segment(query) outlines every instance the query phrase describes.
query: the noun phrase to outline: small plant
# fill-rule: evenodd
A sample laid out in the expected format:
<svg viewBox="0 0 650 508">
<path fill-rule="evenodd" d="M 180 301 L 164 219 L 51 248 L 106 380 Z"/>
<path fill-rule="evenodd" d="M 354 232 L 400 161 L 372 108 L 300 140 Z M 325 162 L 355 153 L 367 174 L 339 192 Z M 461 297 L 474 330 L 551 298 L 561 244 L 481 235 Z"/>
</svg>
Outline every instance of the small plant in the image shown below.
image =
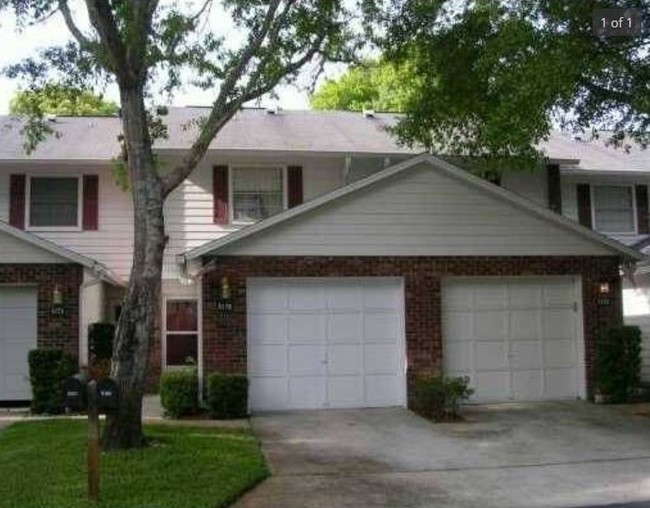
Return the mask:
<svg viewBox="0 0 650 508">
<path fill-rule="evenodd" d="M 621 326 L 607 330 L 598 337 L 596 358 L 597 391 L 607 400 L 614 403 L 620 403 L 628 401 L 634 389 L 640 385 L 641 360 L 641 330 L 636 326 Z"/>
<path fill-rule="evenodd" d="M 96 379 L 102 379 L 108 377 L 110 373 L 110 367 L 115 331 L 115 326 L 111 323 L 98 322 L 90 325 L 88 329 L 89 349 L 89 373 L 91 378 Z"/>
<path fill-rule="evenodd" d="M 424 417 L 436 421 L 456 421 L 462 419 L 460 415 L 460 404 L 471 396 L 474 391 L 468 387 L 469 377 L 447 377 L 439 373 L 438 375 L 421 375 L 416 379 L 414 384 L 413 407 L 414 411 Z"/>
<path fill-rule="evenodd" d="M 209 376 L 208 381 L 208 394 L 207 401 L 210 413 L 213 418 L 220 419 L 226 419 L 243 418 L 248 415 L 248 380 L 246 376 L 241 374 L 224 374 L 216 373 Z"/>
<path fill-rule="evenodd" d="M 77 362 L 62 351 L 57 349 L 36 349 L 29 352 L 28 357 L 30 381 L 32 389 L 32 400 L 31 409 L 34 414 L 60 414 L 63 410 L 63 397 L 62 384 L 65 379 L 77 372 Z"/>
<path fill-rule="evenodd" d="M 192 367 L 186 367 L 180 370 L 164 372 L 161 377 L 160 390 L 161 403 L 167 416 L 174 418 L 195 414 L 199 411 L 198 396 L 198 377 L 196 368 Z"/>
</svg>

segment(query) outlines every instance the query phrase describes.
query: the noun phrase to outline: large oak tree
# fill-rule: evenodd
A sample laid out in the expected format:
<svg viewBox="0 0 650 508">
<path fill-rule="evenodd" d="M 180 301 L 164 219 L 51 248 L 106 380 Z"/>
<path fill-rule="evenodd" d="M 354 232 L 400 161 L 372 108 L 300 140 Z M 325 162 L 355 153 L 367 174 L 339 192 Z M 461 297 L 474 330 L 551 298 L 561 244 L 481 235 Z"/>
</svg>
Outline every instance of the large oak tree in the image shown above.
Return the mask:
<svg viewBox="0 0 650 508">
<path fill-rule="evenodd" d="M 38 87 L 51 80 L 65 86 L 82 87 L 116 83 L 119 89 L 123 135 L 123 155 L 133 202 L 135 234 L 132 269 L 116 333 L 111 373 L 118 381 L 121 392 L 119 410 L 109 417 L 103 438 L 105 449 L 141 447 L 146 443 L 142 432 L 141 413 L 149 348 L 159 310 L 162 263 L 166 239 L 163 205 L 168 195 L 186 179 L 204 156 L 212 140 L 243 105 L 272 91 L 278 84 L 291 80 L 306 64 L 349 59 L 357 40 L 349 30 L 354 23 L 342 0 L 202 0 L 189 13 L 185 2 L 148 0 L 0 0 L 0 11 L 11 9 L 21 24 L 33 24 L 57 15 L 62 17 L 71 35 L 71 42 L 65 46 L 48 48 L 8 69 L 9 77 L 24 78 L 29 86 Z M 206 115 L 187 128 L 194 128 L 195 139 L 176 166 L 162 172 L 158 170 L 152 147 L 155 137 L 165 133 L 158 120 L 147 110 L 147 99 L 161 80 L 170 92 L 189 82 L 213 93 L 214 99 Z M 28 122 L 27 137 L 37 144 L 49 131 L 36 116 Z M 211 9 L 220 9 L 224 18 L 211 15 Z"/>
</svg>

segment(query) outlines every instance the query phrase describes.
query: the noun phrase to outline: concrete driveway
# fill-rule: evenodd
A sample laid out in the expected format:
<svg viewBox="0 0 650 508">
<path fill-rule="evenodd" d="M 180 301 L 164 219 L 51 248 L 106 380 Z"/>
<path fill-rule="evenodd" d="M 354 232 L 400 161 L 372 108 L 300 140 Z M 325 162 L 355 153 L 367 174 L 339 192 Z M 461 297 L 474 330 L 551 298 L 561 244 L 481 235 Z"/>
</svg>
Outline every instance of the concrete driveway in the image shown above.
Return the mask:
<svg viewBox="0 0 650 508">
<path fill-rule="evenodd" d="M 403 409 L 306 412 L 259 416 L 252 419 L 253 427 L 260 439 L 273 474 L 271 478 L 242 498 L 236 506 L 240 508 L 281 507 L 285 508 L 336 507 L 372 508 L 379 507 L 572 507 L 605 506 L 650 507 L 650 412 L 643 413 L 642 408 L 605 407 L 572 402 L 568 403 L 488 406 L 471 408 L 466 411 L 467 420 L 462 423 L 432 424 Z"/>
</svg>

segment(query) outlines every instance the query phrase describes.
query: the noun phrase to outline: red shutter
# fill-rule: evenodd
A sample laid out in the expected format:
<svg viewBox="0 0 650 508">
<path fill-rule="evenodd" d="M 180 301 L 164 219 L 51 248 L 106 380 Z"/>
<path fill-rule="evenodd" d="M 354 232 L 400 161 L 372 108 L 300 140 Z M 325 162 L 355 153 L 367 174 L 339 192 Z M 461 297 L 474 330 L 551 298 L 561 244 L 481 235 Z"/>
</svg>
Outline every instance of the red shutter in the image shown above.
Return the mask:
<svg viewBox="0 0 650 508">
<path fill-rule="evenodd" d="M 99 203 L 98 188 L 98 175 L 83 175 L 83 230 L 98 230 L 98 207 Z"/>
<path fill-rule="evenodd" d="M 287 171 L 288 181 L 288 207 L 291 208 L 299 205 L 303 203 L 303 174 L 301 166 L 290 166 Z"/>
<path fill-rule="evenodd" d="M 639 234 L 646 234 L 650 233 L 650 229 L 648 212 L 648 189 L 647 185 L 636 185 L 635 188 L 637 212 L 637 228 Z"/>
<path fill-rule="evenodd" d="M 576 185 L 578 214 L 579 223 L 587 227 L 592 228 L 591 199 L 590 185 L 586 184 L 580 184 Z"/>
<path fill-rule="evenodd" d="M 215 224 L 227 224 L 229 221 L 228 194 L 228 166 L 215 166 L 213 169 L 213 198 L 214 202 L 213 207 L 213 220 Z"/>
<path fill-rule="evenodd" d="M 20 229 L 25 229 L 25 203 L 26 181 L 26 176 L 22 174 L 14 174 L 10 176 L 10 200 L 9 223 L 13 226 Z"/>
</svg>

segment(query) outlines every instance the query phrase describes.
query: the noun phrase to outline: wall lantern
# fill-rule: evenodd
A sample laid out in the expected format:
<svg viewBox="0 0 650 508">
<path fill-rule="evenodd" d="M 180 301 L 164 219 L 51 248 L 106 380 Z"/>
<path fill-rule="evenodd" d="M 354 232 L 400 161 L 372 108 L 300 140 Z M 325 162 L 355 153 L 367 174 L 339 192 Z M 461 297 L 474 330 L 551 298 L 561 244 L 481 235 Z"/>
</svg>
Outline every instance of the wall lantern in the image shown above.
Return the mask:
<svg viewBox="0 0 650 508">
<path fill-rule="evenodd" d="M 51 314 L 56 317 L 61 317 L 65 316 L 66 312 L 63 300 L 63 295 L 58 285 L 56 285 L 52 293 Z"/>
<path fill-rule="evenodd" d="M 225 276 L 221 278 L 220 291 L 220 297 L 217 301 L 217 310 L 224 316 L 230 315 L 233 310 L 233 303 L 231 297 L 231 292 L 230 283 L 227 277 Z"/>
<path fill-rule="evenodd" d="M 599 306 L 608 306 L 611 302 L 610 297 L 611 287 L 609 281 L 600 281 L 597 285 L 598 293 L 598 297 L 597 302 Z"/>
</svg>

